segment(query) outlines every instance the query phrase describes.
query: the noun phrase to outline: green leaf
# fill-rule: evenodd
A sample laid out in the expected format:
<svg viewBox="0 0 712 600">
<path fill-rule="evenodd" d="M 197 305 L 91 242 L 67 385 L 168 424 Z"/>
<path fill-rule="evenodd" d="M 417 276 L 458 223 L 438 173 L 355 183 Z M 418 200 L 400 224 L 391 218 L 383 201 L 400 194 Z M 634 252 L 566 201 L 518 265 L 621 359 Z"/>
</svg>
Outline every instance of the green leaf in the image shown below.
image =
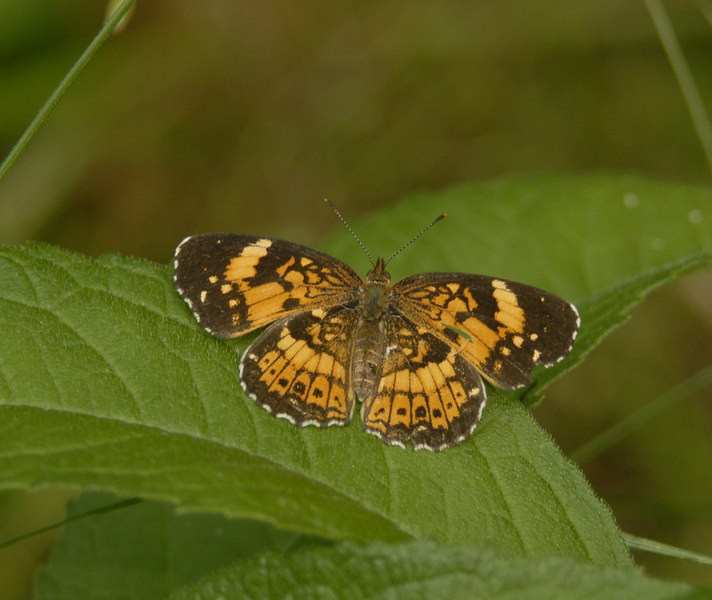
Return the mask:
<svg viewBox="0 0 712 600">
<path fill-rule="evenodd" d="M 550 369 L 540 369 L 533 378 L 535 386 L 514 393 L 528 406 L 537 401 L 539 392 L 549 383 L 576 364 L 608 333 L 628 320 L 627 312 L 653 289 L 696 270 L 712 265 L 712 195 L 709 188 L 654 182 L 639 177 L 594 175 L 585 177 L 546 176 L 505 180 L 485 185 L 465 185 L 440 194 L 419 194 L 355 227 L 367 248 L 390 255 L 425 225 L 428 217 L 445 210 L 450 216 L 415 244 L 404 250 L 388 269 L 394 271 L 406 263 L 410 269 L 399 272 L 394 279 L 416 272 L 433 270 L 475 272 L 522 282 L 555 292 L 578 306 L 583 324 L 569 359 Z M 332 236 L 324 250 L 366 270 L 368 264 L 363 253 L 344 232 Z M 430 241 L 440 234 L 448 243 Z M 422 248 L 424 244 L 433 244 L 426 252 Z"/>
<path fill-rule="evenodd" d="M 645 577 L 640 570 L 629 567 L 600 567 L 560 557 L 516 559 L 502 557 L 494 547 L 477 544 L 442 547 L 427 541 L 394 545 L 379 543 L 361 548 L 351 543 L 331 545 L 298 538 L 252 521 L 235 521 L 212 515 L 175 515 L 168 505 L 149 501 L 124 511 L 90 517 L 70 524 L 46 567 L 39 572 L 35 584 L 37 600 L 109 598 L 113 600 L 167 598 L 231 598 L 340 597 L 357 598 L 575 598 L 634 599 L 692 598 L 696 588 L 682 583 L 666 583 Z M 113 501 L 105 496 L 88 494 L 69 508 L 72 516 Z M 710 597 L 697 589 L 697 598 Z"/>
<path fill-rule="evenodd" d="M 0 486 L 9 487 L 57 484 L 174 501 L 187 510 L 209 510 L 267 521 L 281 528 L 337 539 L 397 541 L 428 537 L 443 543 L 489 542 L 505 557 L 565 554 L 578 560 L 610 565 L 630 564 L 630 557 L 608 509 L 595 497 L 580 471 L 566 459 L 513 396 L 493 390 L 479 430 L 461 445 L 438 454 L 388 447 L 360 430 L 356 422 L 345 428 L 298 428 L 270 416 L 242 394 L 237 373 L 239 354 L 249 341 L 224 342 L 202 331 L 174 290 L 169 268 L 119 256 L 106 256 L 94 261 L 47 245 L 34 244 L 0 252 L 0 381 Z M 623 313 L 655 285 L 710 262 L 712 243 L 712 195 L 705 189 L 602 176 L 587 178 L 552 177 L 464 187 L 409 199 L 392 209 L 352 225 L 375 252 L 391 253 L 444 209 L 452 215 L 392 262 L 395 278 L 423 270 L 462 270 L 515 279 L 551 290 L 585 307 L 580 344 L 557 371 L 537 371 L 534 382 L 543 383 L 578 360 L 623 318 Z M 342 231 L 326 245 L 333 254 L 360 268 L 365 260 L 347 232 Z"/>
<path fill-rule="evenodd" d="M 610 568 L 578 563 L 569 558 L 555 557 L 535 559 L 503 559 L 490 547 L 468 545 L 441 548 L 432 542 L 422 541 L 390 547 L 382 543 L 360 548 L 351 543 L 340 544 L 332 548 L 313 548 L 287 554 L 271 552 L 238 563 L 172 596 L 173 600 L 209 600 L 223 598 L 404 598 L 488 599 L 538 600 L 545 598 L 585 598 L 589 600 L 647 600 L 712 598 L 712 592 L 683 583 L 662 581 L 646 577 L 641 570 L 630 568 Z"/>
<path fill-rule="evenodd" d="M 168 504 L 148 501 L 126 509 L 78 520 L 67 526 L 66 532 L 54 550 L 49 564 L 38 573 L 35 584 L 36 598 L 75 598 L 85 600 L 108 598 L 112 600 L 144 598 L 165 598 L 172 592 L 236 561 L 248 558 L 266 549 L 278 549 L 283 551 L 298 542 L 298 536 L 279 531 L 266 524 L 251 520 L 234 520 L 211 514 L 178 516 Z M 78 502 L 70 503 L 70 515 L 74 516 L 114 502 L 115 498 L 106 494 L 86 494 Z"/>
<path fill-rule="evenodd" d="M 146 600 L 164 598 L 173 593 L 173 598 L 275 598 L 296 597 L 379 598 L 602 598 L 606 600 L 630 598 L 692 598 L 694 587 L 680 583 L 665 583 L 645 577 L 639 569 L 599 567 L 560 557 L 517 559 L 503 558 L 494 547 L 477 544 L 440 547 L 430 541 L 393 545 L 379 543 L 361 548 L 351 543 L 315 545 L 315 541 L 291 536 L 252 521 L 235 521 L 212 515 L 175 515 L 168 505 L 149 501 L 121 512 L 93 516 L 70 524 L 47 566 L 38 573 L 35 586 L 37 600 L 110 598 L 117 600 L 140 597 Z M 113 501 L 106 495 L 88 494 L 69 508 L 72 516 Z M 709 596 L 696 589 L 698 598 Z"/>
</svg>

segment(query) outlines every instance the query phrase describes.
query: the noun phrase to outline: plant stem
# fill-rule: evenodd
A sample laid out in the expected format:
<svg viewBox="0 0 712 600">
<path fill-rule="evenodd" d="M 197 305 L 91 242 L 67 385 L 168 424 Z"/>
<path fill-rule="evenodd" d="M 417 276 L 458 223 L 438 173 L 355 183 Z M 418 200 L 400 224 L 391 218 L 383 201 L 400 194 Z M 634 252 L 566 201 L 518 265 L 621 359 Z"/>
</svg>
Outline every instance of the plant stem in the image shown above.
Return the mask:
<svg viewBox="0 0 712 600">
<path fill-rule="evenodd" d="M 117 25 L 132 7 L 137 0 L 124 0 L 121 5 L 104 24 L 102 28 L 94 39 L 70 70 L 49 98 L 0 166 L 0 181 L 3 179 L 30 140 L 72 84 L 76 78 Z"/>
</svg>

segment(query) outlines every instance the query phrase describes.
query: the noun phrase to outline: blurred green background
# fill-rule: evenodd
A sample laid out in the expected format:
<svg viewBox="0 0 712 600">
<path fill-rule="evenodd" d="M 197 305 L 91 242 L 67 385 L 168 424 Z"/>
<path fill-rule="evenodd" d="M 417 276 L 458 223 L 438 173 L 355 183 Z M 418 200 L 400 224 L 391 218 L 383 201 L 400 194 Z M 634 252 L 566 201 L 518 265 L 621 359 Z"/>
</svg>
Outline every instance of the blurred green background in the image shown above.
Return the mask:
<svg viewBox="0 0 712 600">
<path fill-rule="evenodd" d="M 681 93 L 644 3 L 639 0 L 551 0 L 338 2 L 202 0 L 157 0 L 139 4 L 125 31 L 108 39 L 0 185 L 0 243 L 12 245 L 39 238 L 91 256 L 114 251 L 168 263 L 177 243 L 188 234 L 224 230 L 269 235 L 313 245 L 339 223 L 321 201 L 328 196 L 358 228 L 357 216 L 394 202 L 407 193 L 531 172 L 635 172 L 656 179 L 708 184 L 711 174 Z M 534 414 L 567 454 L 712 362 L 712 276 L 704 272 L 654 293 L 582 366 L 555 385 Z M 706 388 L 583 468 L 598 494 L 609 503 L 624 531 L 712 555 L 712 390 Z M 93 0 L 0 0 L 0 151 L 4 158 L 51 92 L 100 28 L 107 5 Z M 710 4 L 682 0 L 665 4 L 706 105 L 712 109 L 712 25 L 704 18 Z M 50 489 L 31 496 L 11 491 L 0 496 L 0 541 L 59 518 L 66 493 Z M 24 597 L 33 567 L 50 552 L 52 534 L 0 552 L 0 599 Z M 712 584 L 712 568 L 636 553 L 636 559 L 654 575 Z M 394 248 L 371 248 L 372 253 L 390 253 Z"/>
</svg>

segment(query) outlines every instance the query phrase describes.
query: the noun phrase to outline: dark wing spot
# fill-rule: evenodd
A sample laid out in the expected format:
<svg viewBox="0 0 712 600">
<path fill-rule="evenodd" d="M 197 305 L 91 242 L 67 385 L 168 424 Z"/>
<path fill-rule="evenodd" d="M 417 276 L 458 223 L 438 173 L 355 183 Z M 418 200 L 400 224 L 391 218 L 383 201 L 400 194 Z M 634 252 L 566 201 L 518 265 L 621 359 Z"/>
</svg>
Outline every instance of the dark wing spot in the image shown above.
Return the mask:
<svg viewBox="0 0 712 600">
<path fill-rule="evenodd" d="M 288 380 L 284 378 L 280 378 L 278 381 L 278 385 L 284 388 L 288 384 Z"/>
<path fill-rule="evenodd" d="M 433 417 L 438 419 L 442 416 L 442 412 L 437 408 L 436 407 L 433 411 Z"/>
<path fill-rule="evenodd" d="M 425 408 L 426 407 L 421 406 L 417 408 L 416 407 L 415 414 L 416 418 L 421 419 L 423 419 L 427 417 L 427 412 Z"/>
<path fill-rule="evenodd" d="M 304 383 L 300 381 L 294 384 L 293 389 L 296 393 L 301 395 L 302 394 L 306 391 L 306 387 Z"/>
<path fill-rule="evenodd" d="M 317 388 L 315 388 L 312 393 L 313 393 L 314 397 L 319 398 L 323 397 L 323 392 L 321 389 Z"/>
<path fill-rule="evenodd" d="M 398 409 L 397 410 L 397 414 L 400 416 L 405 416 L 407 412 L 405 408 L 400 408 Z"/>
<path fill-rule="evenodd" d="M 296 308 L 300 305 L 300 300 L 297 298 L 288 298 L 283 302 L 282 306 L 282 310 L 290 310 Z"/>
</svg>

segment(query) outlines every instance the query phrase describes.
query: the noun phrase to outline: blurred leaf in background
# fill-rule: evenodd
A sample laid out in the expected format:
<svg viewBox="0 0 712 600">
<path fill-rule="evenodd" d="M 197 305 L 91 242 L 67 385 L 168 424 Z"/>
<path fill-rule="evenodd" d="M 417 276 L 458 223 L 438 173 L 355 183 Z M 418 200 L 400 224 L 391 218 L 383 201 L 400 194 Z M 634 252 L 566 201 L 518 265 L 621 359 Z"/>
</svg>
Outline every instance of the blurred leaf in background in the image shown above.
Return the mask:
<svg viewBox="0 0 712 600">
<path fill-rule="evenodd" d="M 569 2 L 408 2 L 340 4 L 289 2 L 260 4 L 211 0 L 204 2 L 153 2 L 138 6 L 129 27 L 106 43 L 35 138 L 0 189 L 0 241 L 18 243 L 39 237 L 93 255 L 114 250 L 167 262 L 176 243 L 184 234 L 223 229 L 276 235 L 311 244 L 334 226 L 334 218 L 318 201 L 328 196 L 350 216 L 390 203 L 406 193 L 535 169 L 571 171 L 607 170 L 645 172 L 659 178 L 708 179 L 707 168 L 683 100 L 645 7 L 639 1 Z M 7 0 L 4 11 L 21 16 L 1 21 L 3 27 L 52 32 L 35 38 L 7 31 L 2 65 L 0 72 L 0 139 L 6 152 L 97 29 L 105 7 L 97 2 L 50 3 Z M 704 95 L 709 88 L 710 29 L 693 3 L 677 3 L 672 16 Z"/>
</svg>

